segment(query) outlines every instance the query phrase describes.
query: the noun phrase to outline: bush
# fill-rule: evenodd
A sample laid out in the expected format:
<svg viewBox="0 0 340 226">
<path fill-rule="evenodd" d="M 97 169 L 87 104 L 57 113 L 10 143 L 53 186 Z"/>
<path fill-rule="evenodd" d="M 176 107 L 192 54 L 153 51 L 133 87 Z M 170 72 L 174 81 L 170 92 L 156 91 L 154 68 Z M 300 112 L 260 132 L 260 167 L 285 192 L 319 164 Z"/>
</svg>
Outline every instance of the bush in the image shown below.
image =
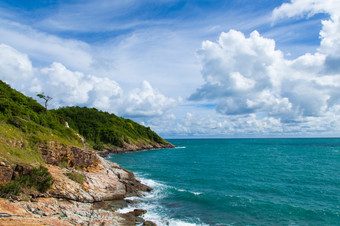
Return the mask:
<svg viewBox="0 0 340 226">
<path fill-rule="evenodd" d="M 20 186 L 19 182 L 17 181 L 13 181 L 10 183 L 6 184 L 1 188 L 0 189 L 0 197 L 4 197 L 7 198 L 11 196 L 17 196 L 21 193 Z"/>
<path fill-rule="evenodd" d="M 19 174 L 14 180 L 0 188 L 0 196 L 3 197 L 16 196 L 20 194 L 24 189 L 28 189 L 32 188 L 39 191 L 40 192 L 44 192 L 51 188 L 52 181 L 53 179 L 47 169 L 48 168 L 42 167 L 44 166 L 40 166 L 37 168 L 33 168 L 28 174 L 24 174 L 20 171 Z"/>
<path fill-rule="evenodd" d="M 50 188 L 52 183 L 53 178 L 52 177 L 46 168 L 42 166 L 38 167 L 40 168 L 33 168 L 33 170 L 31 172 L 31 186 L 35 187 L 38 191 L 43 192 L 44 192 Z"/>
<path fill-rule="evenodd" d="M 93 147 L 93 149 L 99 151 L 103 151 L 104 147 L 103 143 L 96 143 Z"/>
</svg>

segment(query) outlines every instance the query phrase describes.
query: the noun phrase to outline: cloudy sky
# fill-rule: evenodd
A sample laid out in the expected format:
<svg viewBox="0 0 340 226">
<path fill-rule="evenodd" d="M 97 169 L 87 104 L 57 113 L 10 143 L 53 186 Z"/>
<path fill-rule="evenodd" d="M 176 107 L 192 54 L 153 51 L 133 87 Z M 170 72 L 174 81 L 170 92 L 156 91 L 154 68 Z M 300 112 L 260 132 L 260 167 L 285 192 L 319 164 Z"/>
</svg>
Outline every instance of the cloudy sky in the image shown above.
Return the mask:
<svg viewBox="0 0 340 226">
<path fill-rule="evenodd" d="M 132 119 L 150 127 L 166 138 L 209 137 L 340 137 L 340 0 L 198 0 L 194 1 L 174 0 L 126 0 L 122 1 L 102 0 L 38 0 L 32 1 L 10 0 L 0 0 L 0 78 L 16 89 L 32 97 L 41 92 L 53 97 L 51 108 L 75 105 L 93 107 Z"/>
</svg>

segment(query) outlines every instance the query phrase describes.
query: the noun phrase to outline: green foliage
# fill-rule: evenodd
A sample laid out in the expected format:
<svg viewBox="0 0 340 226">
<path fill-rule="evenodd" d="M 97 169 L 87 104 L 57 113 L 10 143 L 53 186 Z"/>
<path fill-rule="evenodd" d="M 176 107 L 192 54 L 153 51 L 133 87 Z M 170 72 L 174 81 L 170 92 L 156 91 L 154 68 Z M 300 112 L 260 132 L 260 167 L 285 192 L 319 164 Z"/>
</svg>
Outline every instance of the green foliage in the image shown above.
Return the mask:
<svg viewBox="0 0 340 226">
<path fill-rule="evenodd" d="M 80 184 L 82 184 L 84 181 L 84 176 L 82 174 L 74 172 L 72 172 L 64 174 L 72 180 Z"/>
<path fill-rule="evenodd" d="M 15 180 L 10 183 L 6 184 L 2 187 L 0 189 L 0 197 L 1 197 L 18 196 L 21 192 L 20 185 L 19 181 Z"/>
<path fill-rule="evenodd" d="M 102 148 L 101 144 L 107 144 L 122 147 L 125 143 L 129 143 L 132 141 L 138 142 L 140 141 L 162 143 L 166 143 L 166 141 L 160 137 L 148 127 L 145 127 L 129 119 L 125 119 L 109 113 L 100 111 L 94 108 L 80 107 L 67 107 L 52 111 L 57 114 L 66 121 L 68 122 L 70 127 L 77 131 L 89 141 L 95 142 L 94 148 L 98 150 Z"/>
<path fill-rule="evenodd" d="M 27 97 L 21 93 L 13 89 L 8 85 L 0 80 L 0 118 L 3 122 L 8 123 L 16 127 L 26 134 L 44 135 L 52 133 L 58 137 L 66 140 L 72 142 L 78 141 L 78 139 L 73 133 L 70 129 L 65 127 L 65 121 L 60 117 L 54 113 L 50 111 L 46 111 L 46 109 L 35 100 L 29 97 Z"/>
<path fill-rule="evenodd" d="M 43 192 L 44 192 L 51 188 L 52 181 L 53 181 L 52 177 L 46 168 L 40 165 L 38 168 L 33 168 L 33 170 L 31 172 L 28 185 L 31 187 L 35 187 L 38 191 Z"/>
<path fill-rule="evenodd" d="M 3 197 L 16 196 L 20 194 L 23 190 L 28 189 L 34 189 L 40 192 L 44 192 L 51 188 L 52 180 L 53 180 L 50 174 L 47 169 L 41 165 L 37 168 L 32 168 L 28 174 L 23 174 L 21 171 L 19 174 L 13 181 L 7 184 L 0 188 L 0 196 Z"/>
<path fill-rule="evenodd" d="M 99 142 L 97 143 L 93 146 L 93 149 L 99 151 L 103 151 L 104 147 L 103 143 Z"/>
</svg>

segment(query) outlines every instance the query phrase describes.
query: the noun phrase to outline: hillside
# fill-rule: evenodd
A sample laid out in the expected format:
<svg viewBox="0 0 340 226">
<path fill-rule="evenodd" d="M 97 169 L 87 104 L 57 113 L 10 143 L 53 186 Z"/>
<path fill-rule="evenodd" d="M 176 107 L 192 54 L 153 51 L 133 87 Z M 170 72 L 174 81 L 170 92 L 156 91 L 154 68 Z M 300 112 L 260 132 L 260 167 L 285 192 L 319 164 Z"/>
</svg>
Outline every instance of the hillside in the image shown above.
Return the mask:
<svg viewBox="0 0 340 226">
<path fill-rule="evenodd" d="M 4 158 L 12 162 L 26 164 L 34 164 L 44 162 L 38 149 L 39 144 L 44 142 L 53 141 L 59 142 L 66 145 L 71 145 L 79 147 L 82 147 L 82 143 L 80 139 L 73 130 L 66 128 L 63 119 L 51 111 L 46 111 L 44 107 L 31 98 L 27 97 L 21 93 L 13 89 L 5 83 L 0 80 L 0 160 Z"/>
<path fill-rule="evenodd" d="M 131 151 L 149 148 L 173 147 L 148 128 L 126 119 L 94 109 L 75 107 L 62 108 L 57 110 L 47 110 L 36 101 L 13 89 L 5 83 L 0 80 L 0 205 L 1 221 L 12 225 L 38 222 L 42 225 L 50 224 L 71 225 L 87 224 L 104 225 L 131 225 L 137 222 L 143 222 L 143 218 L 137 217 L 146 211 L 133 212 L 125 214 L 115 213 L 114 210 L 127 204 L 124 197 L 141 195 L 141 191 L 148 191 L 153 190 L 142 184 L 135 178 L 133 173 L 122 168 L 115 163 L 109 162 L 102 158 L 94 151 L 93 147 L 100 150 L 104 149 L 108 152 L 119 151 Z"/>
<path fill-rule="evenodd" d="M 100 111 L 94 108 L 78 107 L 67 107 L 54 110 L 46 110 L 43 106 L 33 99 L 13 89 L 5 83 L 0 81 L 0 151 L 3 157 L 5 155 L 9 158 L 13 158 L 17 161 L 21 160 L 24 161 L 31 159 L 34 161 L 42 161 L 36 150 L 36 146 L 43 141 L 57 141 L 63 144 L 83 147 L 82 141 L 78 133 L 85 138 L 87 147 L 101 151 L 106 150 L 106 152 L 128 151 L 132 151 L 150 148 L 173 147 L 149 128 L 141 125 L 129 119 L 125 119 L 109 113 Z M 11 141 L 22 143 L 26 148 L 24 153 L 13 145 L 7 145 Z M 6 153 L 10 148 L 16 155 Z M 65 127 L 66 121 L 71 128 Z"/>
<path fill-rule="evenodd" d="M 100 111 L 94 108 L 66 107 L 55 110 L 52 111 L 68 122 L 69 126 L 83 136 L 89 142 L 93 145 L 94 149 L 102 151 L 104 149 L 114 150 L 116 148 L 124 148 L 128 151 L 128 147 L 135 146 L 140 146 L 141 150 L 145 145 L 149 145 L 152 149 L 153 145 L 154 147 L 162 146 L 166 147 L 170 145 L 148 127 L 145 127 L 129 119 L 125 119 L 109 113 Z"/>
</svg>

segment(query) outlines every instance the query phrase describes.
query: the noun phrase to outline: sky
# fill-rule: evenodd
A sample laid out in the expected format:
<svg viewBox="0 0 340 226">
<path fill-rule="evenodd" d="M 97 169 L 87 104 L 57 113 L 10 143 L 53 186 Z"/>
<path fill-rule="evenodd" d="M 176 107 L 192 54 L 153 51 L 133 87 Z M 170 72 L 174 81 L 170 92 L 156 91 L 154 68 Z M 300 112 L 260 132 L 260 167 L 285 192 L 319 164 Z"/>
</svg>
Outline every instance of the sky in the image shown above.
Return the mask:
<svg viewBox="0 0 340 226">
<path fill-rule="evenodd" d="M 235 138 L 258 137 L 340 137 L 340 0 L 136 0 L 113 1 L 109 0 L 38 0 L 32 1 L 10 0 L 0 0 L 0 78 L 19 91 L 40 101 L 36 96 L 39 92 L 53 97 L 49 107 L 56 108 L 67 106 L 83 106 L 92 107 L 134 120 L 151 128 L 165 138 Z"/>
</svg>

